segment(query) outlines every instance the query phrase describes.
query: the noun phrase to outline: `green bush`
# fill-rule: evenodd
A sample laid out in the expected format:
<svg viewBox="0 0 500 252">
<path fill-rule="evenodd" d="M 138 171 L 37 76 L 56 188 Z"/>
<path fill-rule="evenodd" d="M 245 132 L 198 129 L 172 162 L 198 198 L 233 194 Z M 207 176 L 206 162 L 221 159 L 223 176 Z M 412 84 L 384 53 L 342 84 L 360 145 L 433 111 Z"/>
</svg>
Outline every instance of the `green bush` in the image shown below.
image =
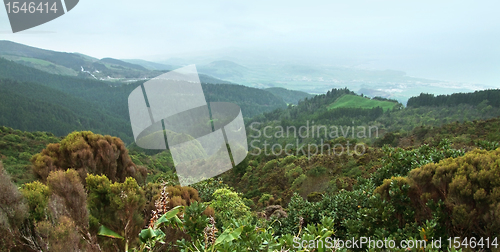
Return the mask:
<svg viewBox="0 0 500 252">
<path fill-rule="evenodd" d="M 296 156 L 292 155 L 285 157 L 280 163 L 281 166 L 284 166 L 294 162 L 297 158 Z"/>
<path fill-rule="evenodd" d="M 325 174 L 327 169 L 325 167 L 321 166 L 316 166 L 318 167 L 315 167 L 311 169 L 307 172 L 307 175 L 314 177 L 318 177 L 324 174 Z"/>
<path fill-rule="evenodd" d="M 19 152 L 19 159 L 26 161 L 29 161 L 31 159 L 32 155 L 29 153 L 25 152 L 21 152 L 20 154 Z"/>
<path fill-rule="evenodd" d="M 26 199 L 28 203 L 29 213 L 30 219 L 37 221 L 45 220 L 47 217 L 47 207 L 50 194 L 49 187 L 37 181 L 25 184 L 21 187 L 21 192 Z"/>
<path fill-rule="evenodd" d="M 323 199 L 323 194 L 319 192 L 313 192 L 307 195 L 307 200 L 310 202 L 317 202 L 321 201 L 322 197 Z"/>
<path fill-rule="evenodd" d="M 299 185 L 303 185 L 302 184 L 307 178 L 308 177 L 304 174 L 302 174 L 294 180 L 292 184 L 292 188 L 297 188 L 301 186 Z"/>
<path fill-rule="evenodd" d="M 13 142 L 17 143 L 21 142 L 21 139 L 18 135 L 10 134 L 3 137 L 3 139 L 4 141 L 9 142 Z"/>
<path fill-rule="evenodd" d="M 477 142 L 476 140 L 476 145 L 482 149 L 488 150 L 493 150 L 497 149 L 500 145 L 500 143 L 498 142 L 493 142 L 482 140 L 478 140 Z"/>
<path fill-rule="evenodd" d="M 264 193 L 261 197 L 258 202 L 262 204 L 263 206 L 267 206 L 267 205 L 275 203 L 274 202 L 274 197 L 270 194 L 268 194 Z"/>
<path fill-rule="evenodd" d="M 407 176 L 412 169 L 431 163 L 436 163 L 446 158 L 453 157 L 458 157 L 464 155 L 465 151 L 452 149 L 450 141 L 443 139 L 436 148 L 428 145 L 423 145 L 414 149 L 407 150 L 400 148 L 393 148 L 385 146 L 382 149 L 386 155 L 382 158 L 383 166 L 376 171 L 373 175 L 374 181 L 377 185 L 381 185 L 385 179 L 388 179 L 394 176 Z"/>
<path fill-rule="evenodd" d="M 269 172 L 276 167 L 278 162 L 276 161 L 278 160 L 275 159 L 271 160 L 264 165 L 262 169 L 265 172 Z"/>
<path fill-rule="evenodd" d="M 213 194 L 219 189 L 229 189 L 229 186 L 224 183 L 223 182 L 221 178 L 209 178 L 211 179 L 204 180 L 199 182 L 195 184 L 192 184 L 191 187 L 195 188 L 198 192 L 199 196 L 203 202 L 207 202 L 212 201 L 213 197 Z"/>
<path fill-rule="evenodd" d="M 452 219 L 443 219 L 441 225 L 446 226 L 450 237 L 456 236 L 469 237 L 473 236 L 484 237 L 497 237 L 500 233 L 500 167 L 499 163 L 500 157 L 500 148 L 492 151 L 480 150 L 475 150 L 466 154 L 462 157 L 446 159 L 436 164 L 428 164 L 411 171 L 409 177 L 415 188 L 414 200 L 416 204 L 415 209 L 421 210 L 421 216 L 428 217 L 429 207 L 421 209 L 421 205 L 431 201 L 435 203 L 440 201 L 444 202 L 444 212 Z"/>
<path fill-rule="evenodd" d="M 296 166 L 296 167 L 292 164 L 291 164 L 287 166 L 288 171 L 286 171 L 285 176 L 289 179 L 287 180 L 292 181 L 296 178 L 302 174 L 303 174 L 303 170 L 300 166 Z"/>
<path fill-rule="evenodd" d="M 209 204 L 215 211 L 215 215 L 217 222 L 221 222 L 222 224 L 226 224 L 230 223 L 231 219 L 244 219 L 250 217 L 250 209 L 244 203 L 241 197 L 237 193 L 225 188 L 216 190 L 213 194 L 213 200 Z"/>
<path fill-rule="evenodd" d="M 117 243 L 122 251 L 130 243 L 138 240 L 138 235 L 144 224 L 143 210 L 145 206 L 146 201 L 143 190 L 138 184 L 134 178 L 128 177 L 123 183 L 113 182 L 105 176 L 89 174 L 86 178 L 86 183 L 88 194 L 88 201 L 87 205 L 89 210 L 91 228 L 95 230 L 102 225 L 116 232 L 121 236 L 125 237 L 127 241 L 104 241 L 105 243 L 100 245 L 109 248 L 114 248 Z"/>
</svg>

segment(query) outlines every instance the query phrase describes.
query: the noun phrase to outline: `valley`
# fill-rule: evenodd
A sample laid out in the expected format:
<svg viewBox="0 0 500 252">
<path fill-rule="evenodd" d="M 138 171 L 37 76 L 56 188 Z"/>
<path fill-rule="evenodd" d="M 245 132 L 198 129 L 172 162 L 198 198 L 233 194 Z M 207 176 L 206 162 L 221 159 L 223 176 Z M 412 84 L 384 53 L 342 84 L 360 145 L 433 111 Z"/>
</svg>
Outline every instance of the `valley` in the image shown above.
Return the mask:
<svg viewBox="0 0 500 252">
<path fill-rule="evenodd" d="M 450 237 L 489 238 L 487 249 L 484 242 L 480 251 L 498 251 L 500 228 L 500 90 L 479 88 L 411 77 L 402 72 L 284 64 L 255 66 L 250 64 L 244 66 L 228 60 L 216 60 L 197 66 L 206 102 L 233 102 L 241 108 L 243 122 L 237 131 L 246 130 L 247 156 L 239 163 L 234 161 L 235 146 L 223 141 L 217 153 L 227 153 L 232 169 L 188 186 L 180 186 L 173 149 L 153 150 L 140 148 L 134 141 L 128 107 L 129 94 L 149 79 L 180 66 L 170 62 L 160 63 L 138 60 L 97 59 L 80 54 L 49 51 L 0 40 L 0 213 L 0 251 L 329 251 L 325 246 L 298 249 L 295 241 L 315 239 L 323 243 L 330 239 L 348 240 L 363 237 L 400 242 L 409 238 L 423 241 Z M 462 244 L 456 248 L 448 243 L 439 249 L 415 248 L 411 251 L 479 251 Z M 221 164 L 215 154 L 210 158 L 195 160 L 200 166 L 210 163 Z M 201 147 L 186 156 L 211 156 Z M 374 251 L 409 251 L 403 248 L 386 247 Z M 334 251 L 367 251 L 367 248 L 340 248 Z M 190 135 L 181 135 L 197 146 L 203 145 Z M 164 135 L 161 130 L 147 136 Z M 218 119 L 201 122 L 209 125 Z M 199 126 L 193 121 L 190 126 Z"/>
</svg>

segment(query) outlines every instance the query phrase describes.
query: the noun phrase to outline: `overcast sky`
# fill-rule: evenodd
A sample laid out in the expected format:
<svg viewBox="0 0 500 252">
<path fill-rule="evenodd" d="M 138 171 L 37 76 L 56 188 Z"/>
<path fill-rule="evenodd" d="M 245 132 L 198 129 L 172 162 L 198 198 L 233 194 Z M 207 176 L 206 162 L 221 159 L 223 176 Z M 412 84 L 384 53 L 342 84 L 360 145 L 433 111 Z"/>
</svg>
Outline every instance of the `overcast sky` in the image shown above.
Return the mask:
<svg viewBox="0 0 500 252">
<path fill-rule="evenodd" d="M 135 1 L 121 0 L 82 0 L 75 8 L 58 19 L 23 32 L 12 34 L 5 9 L 0 12 L 0 38 L 52 50 L 83 53 L 94 57 L 139 58 L 159 61 L 185 54 L 195 55 L 213 51 L 222 51 L 235 48 L 250 53 L 259 51 L 276 52 L 277 56 L 306 59 L 312 62 L 337 63 L 340 58 L 359 67 L 405 70 L 409 75 L 424 77 L 468 81 L 500 86 L 500 1 L 440 1 L 432 0 L 404 1 L 400 0 L 374 1 L 349 0 L 341 1 L 200 1 L 154 0 Z"/>
</svg>

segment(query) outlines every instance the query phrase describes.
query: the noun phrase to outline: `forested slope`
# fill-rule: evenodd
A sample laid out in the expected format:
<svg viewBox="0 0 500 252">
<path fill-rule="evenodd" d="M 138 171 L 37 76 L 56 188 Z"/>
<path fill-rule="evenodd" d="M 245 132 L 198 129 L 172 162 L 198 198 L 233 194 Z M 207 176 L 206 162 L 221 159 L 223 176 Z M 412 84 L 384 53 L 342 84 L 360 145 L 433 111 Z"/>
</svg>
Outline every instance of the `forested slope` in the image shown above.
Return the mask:
<svg viewBox="0 0 500 252">
<path fill-rule="evenodd" d="M 289 90 L 284 88 L 278 87 L 274 87 L 272 88 L 266 88 L 265 90 L 271 93 L 276 96 L 281 98 L 288 104 L 292 104 L 297 105 L 299 101 L 303 100 L 306 98 L 311 98 L 316 96 L 305 92 L 293 90 Z"/>
<path fill-rule="evenodd" d="M 4 125 L 26 130 L 47 130 L 59 135 L 67 134 L 73 130 L 90 129 L 97 132 L 120 136 L 126 142 L 130 143 L 132 134 L 129 124 L 128 99 L 129 93 L 144 82 L 139 82 L 123 85 L 117 85 L 112 83 L 94 80 L 50 74 L 0 58 L 0 78 L 4 78 L 2 87 L 4 97 L 15 91 L 12 98 L 4 99 L 2 103 L 6 109 L 11 110 L 16 106 L 24 109 L 22 123 L 19 118 Z M 232 84 L 202 84 L 207 101 L 218 101 L 233 102 L 241 106 L 244 117 L 250 117 L 287 106 L 282 100 L 263 90 Z M 36 114 L 38 110 L 50 105 L 46 103 L 38 106 L 20 104 L 28 102 L 24 97 L 30 98 L 30 103 L 42 101 L 61 106 L 52 108 L 52 115 L 41 119 L 44 121 L 60 117 L 62 125 L 54 125 L 47 127 L 40 127 L 41 124 L 31 123 L 37 118 Z M 11 114 L 4 116 L 5 121 L 17 115 Z M 16 96 L 16 104 L 9 105 Z M 40 93 L 40 95 L 36 95 L 35 89 Z M 93 118 L 90 121 L 83 118 Z M 37 107 L 37 111 L 30 111 Z M 70 127 L 73 123 L 77 127 Z M 47 121 L 42 124 L 47 126 Z M 17 85 L 15 89 L 12 85 Z M 15 80 L 10 81 L 4 79 Z M 82 127 L 78 127 L 81 123 Z"/>
<path fill-rule="evenodd" d="M 126 120 L 114 114 L 109 112 L 93 103 L 51 88 L 37 84 L 31 83 L 14 81 L 6 79 L 0 79 L 0 125 L 2 125 L 26 131 L 44 131 L 51 132 L 59 136 L 63 136 L 75 130 L 81 130 L 88 129 L 96 132 L 117 135 L 126 139 L 130 130 Z"/>
</svg>

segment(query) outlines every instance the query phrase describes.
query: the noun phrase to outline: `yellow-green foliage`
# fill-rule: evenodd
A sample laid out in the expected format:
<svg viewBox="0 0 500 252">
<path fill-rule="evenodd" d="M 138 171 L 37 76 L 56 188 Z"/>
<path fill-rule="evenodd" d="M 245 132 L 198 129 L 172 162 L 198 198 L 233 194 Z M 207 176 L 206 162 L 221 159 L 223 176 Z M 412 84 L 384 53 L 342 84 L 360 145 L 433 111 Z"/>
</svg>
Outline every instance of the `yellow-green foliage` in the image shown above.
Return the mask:
<svg viewBox="0 0 500 252">
<path fill-rule="evenodd" d="M 265 172 L 269 172 L 276 167 L 278 163 L 276 159 L 272 159 L 274 160 L 271 160 L 264 165 L 262 169 Z"/>
<path fill-rule="evenodd" d="M 492 237 L 499 235 L 500 225 L 500 148 L 492 151 L 478 150 L 471 151 L 462 157 L 445 159 L 437 164 L 431 163 L 411 171 L 409 177 L 414 185 L 417 192 L 424 196 L 422 200 L 432 199 L 436 200 L 440 199 L 444 201 L 448 212 L 452 219 L 448 227 L 450 231 L 465 237 L 473 234 L 485 237 Z"/>
<path fill-rule="evenodd" d="M 35 182 L 24 184 L 21 189 L 21 192 L 26 199 L 28 203 L 30 218 L 36 221 L 40 221 L 45 219 L 47 214 L 46 210 L 50 193 L 49 187 L 45 185 L 38 181 Z"/>
<path fill-rule="evenodd" d="M 284 158 L 283 159 L 280 163 L 281 166 L 284 166 L 294 162 L 297 158 L 297 157 L 293 155 L 289 155 L 291 156 L 288 156 Z"/>
<path fill-rule="evenodd" d="M 232 219 L 247 219 L 250 215 L 250 209 L 244 203 L 241 197 L 237 193 L 232 191 L 224 188 L 216 190 L 213 194 L 213 199 L 210 203 L 210 205 L 215 211 L 216 220 L 226 224 Z"/>
<path fill-rule="evenodd" d="M 300 175 L 303 174 L 303 171 L 301 167 L 300 166 L 296 166 L 292 164 L 291 164 L 286 167 L 285 167 L 287 171 L 286 172 L 286 177 L 290 180 L 288 181 L 292 181 Z"/>
<path fill-rule="evenodd" d="M 409 185 L 409 179 L 406 177 L 393 177 L 390 179 L 384 179 L 383 184 L 378 187 L 374 190 L 374 193 L 380 194 L 384 199 L 390 199 L 390 191 L 391 185 L 396 185 L 400 187 L 404 185 Z"/>
<path fill-rule="evenodd" d="M 302 174 L 294 180 L 292 184 L 292 188 L 297 188 L 306 180 L 307 176 L 304 174 Z"/>
<path fill-rule="evenodd" d="M 271 196 L 270 194 L 264 193 L 261 197 L 258 202 L 263 206 L 273 205 L 271 204 L 273 204 L 275 200 L 272 194 Z"/>
<path fill-rule="evenodd" d="M 313 192 L 307 195 L 307 200 L 310 202 L 317 202 L 321 201 L 322 197 L 323 199 L 323 194 L 319 192 Z"/>
</svg>

